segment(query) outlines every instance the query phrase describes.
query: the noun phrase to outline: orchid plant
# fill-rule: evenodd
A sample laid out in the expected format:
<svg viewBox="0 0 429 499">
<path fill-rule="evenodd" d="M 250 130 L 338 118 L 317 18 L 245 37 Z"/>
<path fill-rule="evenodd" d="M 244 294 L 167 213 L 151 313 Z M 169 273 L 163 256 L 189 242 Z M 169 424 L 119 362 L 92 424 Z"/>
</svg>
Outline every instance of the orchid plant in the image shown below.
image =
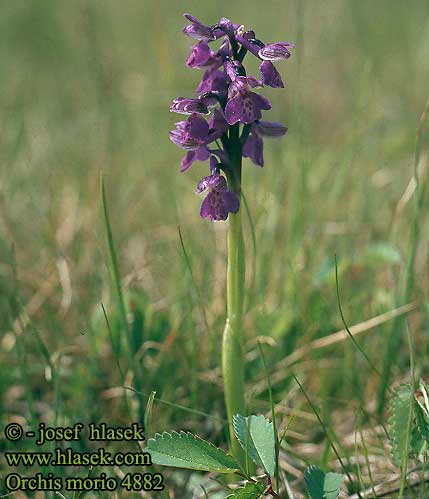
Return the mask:
<svg viewBox="0 0 429 499">
<path fill-rule="evenodd" d="M 204 69 L 203 77 L 196 89 L 197 97 L 193 98 L 178 97 L 171 104 L 170 111 L 189 116 L 186 121 L 179 121 L 170 133 L 170 140 L 187 151 L 181 162 L 181 171 L 185 172 L 197 161 L 204 162 L 209 161 L 209 175 L 203 176 L 196 189 L 197 194 L 207 193 L 201 205 L 200 216 L 214 222 L 228 219 L 227 315 L 222 348 L 222 366 L 226 407 L 230 429 L 231 451 L 238 458 L 242 452 L 233 432 L 233 415 L 245 414 L 244 383 L 241 338 L 245 269 L 245 259 L 240 206 L 242 187 L 242 158 L 248 158 L 257 166 L 263 167 L 263 137 L 281 137 L 287 133 L 287 127 L 280 123 L 262 120 L 262 111 L 271 110 L 271 101 L 253 90 L 266 86 L 284 88 L 283 80 L 272 62 L 289 59 L 294 43 L 280 42 L 267 44 L 256 38 L 255 32 L 224 18 L 214 25 L 206 25 L 188 13 L 183 15 L 190 23 L 183 28 L 184 34 L 198 40 L 192 49 L 186 63 L 189 68 Z M 260 59 L 260 78 L 248 75 L 243 62 L 248 53 Z M 213 49 L 211 43 L 219 42 L 218 49 Z"/>
</svg>

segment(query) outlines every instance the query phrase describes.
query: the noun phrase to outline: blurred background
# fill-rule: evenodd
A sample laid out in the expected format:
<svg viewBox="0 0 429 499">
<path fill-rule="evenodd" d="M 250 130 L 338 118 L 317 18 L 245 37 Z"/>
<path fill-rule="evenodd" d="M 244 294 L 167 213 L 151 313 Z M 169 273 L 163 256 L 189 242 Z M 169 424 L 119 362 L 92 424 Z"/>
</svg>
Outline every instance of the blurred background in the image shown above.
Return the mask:
<svg viewBox="0 0 429 499">
<path fill-rule="evenodd" d="M 298 456 L 284 468 L 300 484 L 303 459 L 330 461 L 330 450 L 287 366 L 294 369 L 341 439 L 354 432 L 352 415 L 377 434 L 378 417 L 384 410 L 381 383 L 349 340 L 302 352 L 312 342 L 343 328 L 337 302 L 334 258 L 337 254 L 342 306 L 350 326 L 410 303 L 408 325 L 413 334 L 420 372 L 424 375 L 428 328 L 427 288 L 428 230 L 425 163 L 429 129 L 422 128 L 418 189 L 413 183 L 416 129 L 429 95 L 429 4 L 424 1 L 361 0 L 213 1 L 87 0 L 1 1 L 0 34 L 0 389 L 1 424 L 13 419 L 30 426 L 37 420 L 58 424 L 102 420 L 124 425 L 128 420 L 121 385 L 133 385 L 108 269 L 109 262 L 99 180 L 104 175 L 108 207 L 125 299 L 142 373 L 139 388 L 146 395 L 155 389 L 157 398 L 216 416 L 224 417 L 222 387 L 219 369 L 221 333 L 225 309 L 226 224 L 199 219 L 200 199 L 193 193 L 208 166 L 197 162 L 186 175 L 179 172 L 182 152 L 167 139 L 177 117 L 169 112 L 169 103 L 177 96 L 191 97 L 203 73 L 184 66 L 193 41 L 181 34 L 186 11 L 210 25 L 224 16 L 253 30 L 265 43 L 288 40 L 297 43 L 291 59 L 277 65 L 287 88 L 262 90 L 273 104 L 265 119 L 284 122 L 290 128 L 287 138 L 265 142 L 265 166 L 262 170 L 245 160 L 243 185 L 252 218 L 244 220 L 247 252 L 246 351 L 249 404 L 253 413 L 268 411 L 268 398 L 256 338 L 263 343 L 272 372 L 280 422 L 285 424 L 293 410 L 299 410 L 287 443 L 289 456 Z M 359 337 L 363 348 L 393 384 L 409 376 L 409 357 L 404 322 L 389 320 Z M 220 421 L 155 402 L 151 432 L 184 428 L 225 446 L 226 431 Z M 127 393 L 134 419 L 142 417 L 143 399 Z M 177 497 L 188 497 L 176 482 L 181 473 L 169 478 Z M 384 442 L 374 437 L 375 454 L 385 455 Z M 111 327 L 110 335 L 99 303 L 104 302 Z M 255 75 L 258 63 L 250 61 L 248 66 Z M 302 355 L 284 362 L 298 348 Z M 179 225 L 188 259 L 179 241 Z M 252 223 L 256 234 L 256 246 L 251 239 Z"/>
</svg>

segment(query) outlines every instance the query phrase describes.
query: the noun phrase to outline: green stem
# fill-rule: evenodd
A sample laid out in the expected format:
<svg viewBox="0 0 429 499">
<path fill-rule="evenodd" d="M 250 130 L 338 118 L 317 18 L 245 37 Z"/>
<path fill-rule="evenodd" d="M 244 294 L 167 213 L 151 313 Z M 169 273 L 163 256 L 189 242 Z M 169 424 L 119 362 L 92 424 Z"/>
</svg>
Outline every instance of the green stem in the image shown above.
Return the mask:
<svg viewBox="0 0 429 499">
<path fill-rule="evenodd" d="M 245 255 L 241 217 L 241 209 L 235 214 L 229 214 L 228 235 L 227 241 L 228 247 L 227 290 L 227 317 L 223 336 L 222 357 L 222 363 L 225 398 L 230 437 L 230 451 L 244 466 L 245 462 L 245 455 L 234 435 L 233 426 L 233 416 L 239 413 L 245 416 L 244 381 L 244 372 L 242 348 L 242 324 L 244 293 L 245 267 Z M 233 126 L 230 131 L 230 154 L 232 169 L 227 172 L 229 189 L 235 192 L 241 198 L 241 170 L 242 154 L 238 126 Z"/>
</svg>

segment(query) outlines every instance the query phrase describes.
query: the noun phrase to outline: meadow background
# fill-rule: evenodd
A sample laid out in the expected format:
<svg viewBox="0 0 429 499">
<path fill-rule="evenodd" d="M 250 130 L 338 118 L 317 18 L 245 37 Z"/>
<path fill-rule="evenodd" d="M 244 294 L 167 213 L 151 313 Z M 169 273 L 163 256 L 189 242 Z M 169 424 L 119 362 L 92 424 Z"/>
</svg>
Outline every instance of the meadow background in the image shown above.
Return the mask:
<svg viewBox="0 0 429 499">
<path fill-rule="evenodd" d="M 429 94 L 429 4 L 423 0 L 336 0 L 169 2 L 162 0 L 1 1 L 0 24 L 0 425 L 16 420 L 28 428 L 40 420 L 50 424 L 101 421 L 122 425 L 141 418 L 145 398 L 126 390 L 129 408 L 125 407 L 123 385 L 134 386 L 111 281 L 99 178 L 104 175 L 108 205 L 124 294 L 141 369 L 140 392 L 157 392 L 149 431 L 187 429 L 225 447 L 223 392 L 219 369 L 221 336 L 225 310 L 226 224 L 201 220 L 195 186 L 207 167 L 197 162 L 187 174 L 179 174 L 180 152 L 167 137 L 177 118 L 167 110 L 175 96 L 191 96 L 202 74 L 184 65 L 193 41 L 181 33 L 186 11 L 210 24 L 225 16 L 254 30 L 262 41 L 292 40 L 297 46 L 290 61 L 277 65 L 287 89 L 263 89 L 274 105 L 264 118 L 288 124 L 290 134 L 282 140 L 265 142 L 265 166 L 262 170 L 245 160 L 243 185 L 254 226 L 257 246 L 253 245 L 250 222 L 246 219 L 245 236 L 248 253 L 245 334 L 247 396 L 252 413 L 266 413 L 270 408 L 256 337 L 261 341 L 270 367 L 280 428 L 292 420 L 281 463 L 296 491 L 303 491 L 302 472 L 308 462 L 339 470 L 319 423 L 291 375 L 294 371 L 319 409 L 358 484 L 367 486 L 396 476 L 383 426 L 386 416 L 380 380 L 349 340 L 305 350 L 306 346 L 343 328 L 336 297 L 334 255 L 338 258 L 341 300 L 346 320 L 351 326 L 409 303 L 407 320 L 390 320 L 357 336 L 359 342 L 390 387 L 410 378 L 406 329 L 413 335 L 417 376 L 428 377 L 428 202 L 422 189 L 427 181 L 426 156 L 429 126 L 421 130 L 420 187 L 412 194 L 416 128 Z M 192 498 L 200 483 L 217 484 L 200 475 L 164 469 L 172 498 Z M 2 440 L 1 449 L 36 450 L 30 442 L 13 445 Z M 157 399 L 207 413 L 209 417 L 163 403 Z M 100 305 L 104 303 L 111 326 L 111 339 Z M 179 225 L 188 259 L 184 257 L 177 226 Z M 367 451 L 363 453 L 359 430 L 365 437 Z M 81 441 L 76 448 L 85 450 L 90 443 Z"/>
</svg>

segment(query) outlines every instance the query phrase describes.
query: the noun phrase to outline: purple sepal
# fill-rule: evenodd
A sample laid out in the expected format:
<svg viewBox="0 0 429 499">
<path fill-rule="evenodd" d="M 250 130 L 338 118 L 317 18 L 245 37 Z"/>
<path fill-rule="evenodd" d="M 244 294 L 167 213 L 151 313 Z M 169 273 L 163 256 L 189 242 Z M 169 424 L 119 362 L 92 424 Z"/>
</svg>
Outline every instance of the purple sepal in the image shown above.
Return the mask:
<svg viewBox="0 0 429 499">
<path fill-rule="evenodd" d="M 254 126 L 259 134 L 265 137 L 271 137 L 275 138 L 283 136 L 287 134 L 288 128 L 284 125 L 280 123 L 276 122 L 261 121 L 254 124 Z"/>
<path fill-rule="evenodd" d="M 218 92 L 222 92 L 226 93 L 227 89 L 227 83 L 228 79 L 226 73 L 217 69 L 209 69 L 205 71 L 205 72 L 201 81 L 196 90 L 197 93 Z"/>
<path fill-rule="evenodd" d="M 279 43 L 268 44 L 261 48 L 258 52 L 259 57 L 264 60 L 271 61 L 276 61 L 285 60 L 290 58 L 291 54 L 289 49 L 294 48 L 294 44 L 289 42 L 277 42 Z"/>
<path fill-rule="evenodd" d="M 270 86 L 274 88 L 284 88 L 284 85 L 281 76 L 275 67 L 270 61 L 264 60 L 260 66 L 260 70 L 263 84 Z"/>
<path fill-rule="evenodd" d="M 255 132 L 252 127 L 252 131 L 249 136 L 243 147 L 242 151 L 244 157 L 247 157 L 251 159 L 253 163 L 257 165 L 262 167 L 264 166 L 263 151 L 263 141 L 261 137 Z"/>
<path fill-rule="evenodd" d="M 186 65 L 193 68 L 200 67 L 207 65 L 211 62 L 212 52 L 208 45 L 206 41 L 201 41 L 193 47 L 189 56 L 186 62 Z"/>
<path fill-rule="evenodd" d="M 210 26 L 205 25 L 195 17 L 189 14 L 185 13 L 184 16 L 187 20 L 191 22 L 191 24 L 186 26 L 182 29 L 183 33 L 191 37 L 196 39 L 203 40 L 212 41 L 216 39 Z"/>
<path fill-rule="evenodd" d="M 209 114 L 209 111 L 206 105 L 202 100 L 198 99 L 193 99 L 187 98 L 179 97 L 174 99 L 170 107 L 170 111 L 180 114 L 191 114 L 195 113 L 202 114 Z"/>
<path fill-rule="evenodd" d="M 189 169 L 195 161 L 206 161 L 210 156 L 210 152 L 207 146 L 201 146 L 196 149 L 189 151 L 184 157 L 181 162 L 181 167 L 180 171 L 183 173 Z"/>
</svg>

